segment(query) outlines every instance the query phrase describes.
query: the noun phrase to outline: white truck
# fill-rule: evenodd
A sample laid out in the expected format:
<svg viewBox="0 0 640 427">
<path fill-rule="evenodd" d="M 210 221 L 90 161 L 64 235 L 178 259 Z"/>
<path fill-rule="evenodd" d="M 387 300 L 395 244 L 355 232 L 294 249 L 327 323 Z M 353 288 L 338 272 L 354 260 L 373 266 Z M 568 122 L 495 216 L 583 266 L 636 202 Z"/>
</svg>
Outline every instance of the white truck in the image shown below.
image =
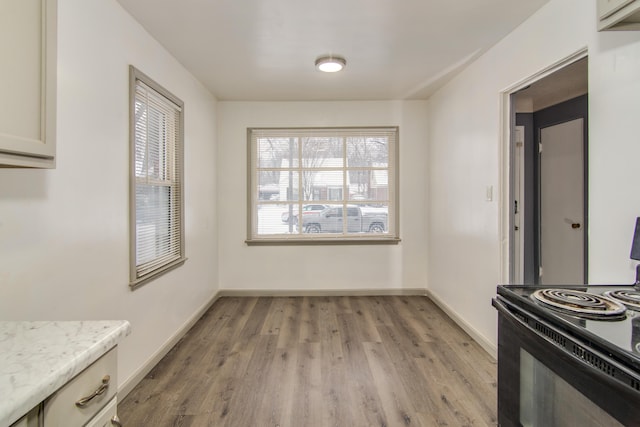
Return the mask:
<svg viewBox="0 0 640 427">
<path fill-rule="evenodd" d="M 346 207 L 347 219 L 346 233 L 385 233 L 388 229 L 388 212 L 386 208 L 378 208 L 350 205 Z M 345 208 L 342 206 L 333 206 L 319 212 L 310 214 L 303 217 L 302 231 L 306 233 L 341 233 L 345 230 L 344 226 L 343 215 Z"/>
</svg>

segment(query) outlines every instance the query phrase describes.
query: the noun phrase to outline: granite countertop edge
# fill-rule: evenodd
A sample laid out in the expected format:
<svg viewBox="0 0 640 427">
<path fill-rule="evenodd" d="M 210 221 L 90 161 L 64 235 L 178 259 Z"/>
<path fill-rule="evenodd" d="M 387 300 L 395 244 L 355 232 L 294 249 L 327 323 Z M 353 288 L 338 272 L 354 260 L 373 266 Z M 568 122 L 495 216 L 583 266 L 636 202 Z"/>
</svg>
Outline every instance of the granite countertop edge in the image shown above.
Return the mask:
<svg viewBox="0 0 640 427">
<path fill-rule="evenodd" d="M 0 397 L 0 426 L 9 426 L 39 404 L 74 377 L 119 343 L 131 330 L 129 322 L 122 320 L 114 321 L 0 321 Z"/>
</svg>

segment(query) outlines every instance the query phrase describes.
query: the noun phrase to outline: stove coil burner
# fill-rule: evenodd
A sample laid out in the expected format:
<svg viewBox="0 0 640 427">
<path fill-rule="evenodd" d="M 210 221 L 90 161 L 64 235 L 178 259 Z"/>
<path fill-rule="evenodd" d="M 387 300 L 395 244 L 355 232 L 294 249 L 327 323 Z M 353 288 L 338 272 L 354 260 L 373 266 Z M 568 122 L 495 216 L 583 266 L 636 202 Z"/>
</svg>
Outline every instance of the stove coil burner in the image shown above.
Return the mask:
<svg viewBox="0 0 640 427">
<path fill-rule="evenodd" d="M 633 290 L 616 290 L 614 291 L 607 291 L 603 293 L 603 295 L 613 300 L 623 304 L 629 308 L 640 312 L 640 292 Z"/>
<path fill-rule="evenodd" d="M 533 298 L 550 307 L 566 314 L 570 314 L 585 318 L 594 319 L 618 319 L 625 318 L 626 307 L 622 304 L 606 297 L 590 293 L 575 290 L 559 289 L 543 289 L 535 291 L 532 295 Z"/>
</svg>

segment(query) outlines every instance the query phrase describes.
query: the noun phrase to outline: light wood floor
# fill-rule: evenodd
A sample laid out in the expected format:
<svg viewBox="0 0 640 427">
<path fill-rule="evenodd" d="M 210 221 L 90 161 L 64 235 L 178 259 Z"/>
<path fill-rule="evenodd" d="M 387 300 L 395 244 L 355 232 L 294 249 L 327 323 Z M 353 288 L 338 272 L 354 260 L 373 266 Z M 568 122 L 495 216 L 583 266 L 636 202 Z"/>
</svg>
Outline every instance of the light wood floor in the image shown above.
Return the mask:
<svg viewBox="0 0 640 427">
<path fill-rule="evenodd" d="M 342 427 L 379 426 L 475 426 L 496 425 L 496 362 L 425 296 L 386 297 L 329 297 L 223 298 L 217 301 L 189 332 L 118 406 L 119 415 L 125 426 L 164 426 L 295 427 L 338 426 Z"/>
</svg>

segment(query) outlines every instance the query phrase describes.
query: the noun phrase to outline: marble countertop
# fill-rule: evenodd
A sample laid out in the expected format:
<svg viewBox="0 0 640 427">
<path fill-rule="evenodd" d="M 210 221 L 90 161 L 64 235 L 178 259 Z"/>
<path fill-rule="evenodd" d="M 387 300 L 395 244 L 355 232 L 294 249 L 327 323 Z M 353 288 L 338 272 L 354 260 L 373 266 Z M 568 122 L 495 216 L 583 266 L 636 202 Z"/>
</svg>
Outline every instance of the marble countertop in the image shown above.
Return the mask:
<svg viewBox="0 0 640 427">
<path fill-rule="evenodd" d="M 113 347 L 123 338 L 130 333 L 130 324 L 126 321 L 0 321 L 0 426 L 5 427 L 10 425 L 37 405 Z"/>
</svg>

